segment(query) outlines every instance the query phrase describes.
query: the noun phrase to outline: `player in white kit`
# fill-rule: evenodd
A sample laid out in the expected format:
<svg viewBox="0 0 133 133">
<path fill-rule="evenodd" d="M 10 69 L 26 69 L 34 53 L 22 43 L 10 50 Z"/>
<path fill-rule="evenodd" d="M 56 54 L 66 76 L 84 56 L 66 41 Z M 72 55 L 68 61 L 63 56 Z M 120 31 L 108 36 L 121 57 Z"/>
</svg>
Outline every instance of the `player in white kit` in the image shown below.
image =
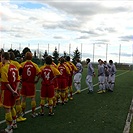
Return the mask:
<svg viewBox="0 0 133 133">
<path fill-rule="evenodd" d="M 94 76 L 95 78 L 95 74 L 94 69 L 91 63 L 89 58 L 86 59 L 87 66 L 87 70 L 86 83 L 88 86 L 88 94 L 93 92 L 93 86 L 92 77 Z"/>
<path fill-rule="evenodd" d="M 74 79 L 74 85 L 76 89 L 76 93 L 80 93 L 81 91 L 81 81 L 83 69 L 82 63 L 81 65 L 79 58 L 78 60 L 77 58 L 76 63 L 77 61 L 76 66 L 78 70 L 75 72 Z"/>
<path fill-rule="evenodd" d="M 109 60 L 109 91 L 113 92 L 114 88 L 115 81 L 116 67 L 113 63 L 113 61 L 111 60 Z"/>
<path fill-rule="evenodd" d="M 106 61 L 104 61 L 104 65 L 105 77 L 105 89 L 108 90 L 109 88 L 109 63 L 108 65 Z"/>
<path fill-rule="evenodd" d="M 99 86 L 99 90 L 97 92 L 98 94 L 105 93 L 105 73 L 104 69 L 103 62 L 100 58 L 98 61 L 99 62 L 98 69 L 98 74 Z"/>
</svg>

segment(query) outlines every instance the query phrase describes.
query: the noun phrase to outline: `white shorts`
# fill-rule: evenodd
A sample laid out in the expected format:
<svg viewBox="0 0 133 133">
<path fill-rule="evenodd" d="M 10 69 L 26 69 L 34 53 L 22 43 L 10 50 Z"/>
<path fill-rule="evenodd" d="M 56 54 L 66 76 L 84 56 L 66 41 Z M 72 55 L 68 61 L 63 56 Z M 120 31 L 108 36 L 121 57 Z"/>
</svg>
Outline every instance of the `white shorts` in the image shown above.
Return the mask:
<svg viewBox="0 0 133 133">
<path fill-rule="evenodd" d="M 115 81 L 115 73 L 114 75 L 110 76 L 112 75 L 109 75 L 109 82 L 114 83 Z"/>
<path fill-rule="evenodd" d="M 74 76 L 74 82 L 76 83 L 81 82 L 82 74 L 80 73 L 76 73 Z"/>
<path fill-rule="evenodd" d="M 86 81 L 91 82 L 92 82 L 92 76 L 91 75 L 87 75 L 86 80 Z"/>
<path fill-rule="evenodd" d="M 105 82 L 105 76 L 99 76 L 98 79 L 100 84 L 104 84 Z"/>
</svg>

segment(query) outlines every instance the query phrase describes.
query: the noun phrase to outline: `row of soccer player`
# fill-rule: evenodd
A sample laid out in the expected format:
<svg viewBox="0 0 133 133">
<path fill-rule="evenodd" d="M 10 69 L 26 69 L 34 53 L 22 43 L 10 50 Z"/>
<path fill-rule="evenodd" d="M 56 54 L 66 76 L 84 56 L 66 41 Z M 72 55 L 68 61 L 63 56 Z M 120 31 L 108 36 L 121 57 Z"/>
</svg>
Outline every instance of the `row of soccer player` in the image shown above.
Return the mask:
<svg viewBox="0 0 133 133">
<path fill-rule="evenodd" d="M 46 99 L 48 100 L 49 110 L 49 115 L 54 115 L 53 110 L 53 106 L 55 106 L 58 101 L 58 99 L 61 99 L 62 104 L 68 100 L 68 92 L 70 92 L 70 97 L 71 101 L 73 99 L 72 94 L 72 77 L 74 73 L 74 84 L 77 91 L 76 93 L 80 93 L 81 87 L 81 81 L 83 68 L 81 63 L 79 59 L 77 59 L 77 61 L 76 68 L 74 64 L 70 62 L 70 58 L 71 57 L 67 56 L 66 60 L 62 57 L 60 58 L 60 62 L 57 67 L 53 62 L 51 57 L 50 56 L 46 57 L 45 61 L 46 63 L 40 69 L 37 64 L 36 64 L 31 61 L 33 55 L 29 52 L 26 53 L 25 58 L 26 61 L 20 64 L 14 61 L 14 57 L 13 53 L 10 53 L 10 55 L 6 52 L 2 54 L 1 63 L 1 91 L 2 95 L 1 98 L 3 106 L 5 109 L 5 117 L 8 125 L 7 126 L 6 131 L 12 131 L 12 125 L 15 129 L 17 127 L 16 120 L 16 115 L 18 116 L 17 121 L 23 121 L 27 119 L 21 116 L 21 112 L 25 113 L 26 103 L 26 98 L 29 97 L 31 98 L 32 113 L 32 117 L 36 116 L 35 110 L 36 106 L 35 95 L 35 89 L 36 91 L 35 85 L 41 77 L 42 82 L 41 83 L 41 90 L 40 97 L 41 95 L 40 107 L 41 105 L 40 115 L 44 115 L 44 107 Z M 109 61 L 110 65 L 103 65 L 103 61 L 102 60 L 98 60 L 99 63 L 98 68 L 99 89 L 98 93 L 102 93 L 105 92 L 105 82 L 107 87 L 111 90 L 113 90 L 115 75 L 116 70 L 114 65 L 113 64 L 112 60 Z M 94 70 L 91 63 L 90 64 L 90 59 L 87 59 L 88 69 L 86 80 L 89 89 L 89 93 L 93 91 L 93 87 L 92 78 L 93 74 L 95 76 Z M 19 86 L 20 76 L 18 75 L 21 75 L 21 79 L 22 83 L 21 92 L 22 99 L 20 99 L 19 90 Z M 14 108 L 14 104 L 16 104 L 16 111 Z M 110 88 L 109 86 L 110 83 Z"/>
<path fill-rule="evenodd" d="M 116 68 L 115 65 L 112 60 L 109 60 L 109 64 L 108 65 L 106 61 L 102 61 L 100 58 L 98 61 L 99 65 L 98 63 L 98 76 L 99 86 L 99 90 L 96 92 L 100 94 L 103 93 L 105 93 L 107 91 L 113 92 L 115 81 Z M 87 66 L 87 70 L 88 70 L 86 79 L 86 83 L 88 86 L 88 87 L 89 92 L 87 93 L 93 93 L 93 83 L 92 79 L 93 79 L 92 77 L 94 76 L 95 78 L 95 74 L 94 69 L 91 63 L 89 58 L 86 60 L 88 65 Z"/>
<path fill-rule="evenodd" d="M 60 99 L 62 104 L 68 100 L 68 92 L 70 92 L 70 97 L 71 101 L 73 99 L 72 94 L 72 77 L 74 73 L 80 73 L 80 69 L 76 68 L 74 64 L 70 62 L 70 58 L 69 55 L 66 59 L 66 60 L 62 57 L 60 58 L 60 62 L 57 67 L 53 62 L 51 57 L 50 56 L 46 57 L 45 61 L 46 63 L 42 66 L 39 68 L 37 64 L 36 64 L 31 61 L 32 57 L 32 53 L 28 52 L 26 53 L 25 57 L 25 61 L 20 64 L 18 62 L 14 61 L 14 55 L 11 51 L 9 56 L 9 52 L 3 52 L 1 56 L 0 70 L 1 78 L 1 103 L 5 110 L 5 117 L 7 125 L 7 128 L 3 131 L 8 132 L 13 132 L 13 131 L 12 127 L 17 128 L 17 122 L 26 120 L 26 118 L 23 118 L 21 115 L 22 112 L 25 113 L 26 103 L 26 98 L 29 97 L 31 98 L 32 118 L 36 116 L 35 110 L 36 106 L 35 94 L 36 96 L 36 89 L 35 85 L 39 80 L 41 77 L 41 87 L 40 98 L 41 96 L 40 104 L 41 108 L 40 112 L 40 116 L 44 114 L 44 107 L 46 99 L 48 100 L 49 112 L 49 116 L 54 115 L 53 110 L 53 106 L 55 106 L 58 101 L 59 97 Z M 21 90 L 20 87 L 20 79 L 22 84 Z M 16 110 L 14 107 L 15 104 Z M 77 85 L 79 84 L 77 81 Z M 21 98 L 20 100 L 20 96 L 21 94 Z"/>
</svg>

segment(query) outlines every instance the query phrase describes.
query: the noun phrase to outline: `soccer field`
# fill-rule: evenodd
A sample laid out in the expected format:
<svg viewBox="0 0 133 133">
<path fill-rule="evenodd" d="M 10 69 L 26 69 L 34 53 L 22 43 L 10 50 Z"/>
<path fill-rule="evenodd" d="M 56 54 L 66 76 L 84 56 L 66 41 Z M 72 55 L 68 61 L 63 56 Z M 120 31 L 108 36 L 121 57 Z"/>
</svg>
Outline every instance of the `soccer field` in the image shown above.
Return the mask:
<svg viewBox="0 0 133 133">
<path fill-rule="evenodd" d="M 85 81 L 86 73 L 86 69 L 84 69 L 82 80 L 82 90 L 81 94 L 76 94 L 74 95 L 74 99 L 63 106 L 59 105 L 54 109 L 55 115 L 51 117 L 47 115 L 48 111 L 47 107 L 45 110 L 47 114 L 43 116 L 39 116 L 35 118 L 31 118 L 30 114 L 30 103 L 28 98 L 27 103 L 27 110 L 29 113 L 26 114 L 27 121 L 18 123 L 18 129 L 14 130 L 14 133 L 69 133 L 122 133 L 124 129 L 125 123 L 129 109 L 133 94 L 133 87 L 132 82 L 133 72 L 131 71 L 117 71 L 115 88 L 113 93 L 109 92 L 108 92 L 104 94 L 97 94 L 96 91 L 98 90 L 97 81 L 98 81 L 96 76 L 94 79 L 94 93 L 92 94 L 87 94 L 87 88 Z M 6 123 L 3 122 L 4 118 L 4 113 L 2 108 L 0 108 L 0 129 L 5 128 Z M 36 96 L 37 102 L 37 106 L 39 106 L 40 98 L 39 99 L 40 94 L 39 87 L 40 89 L 40 85 L 38 82 L 37 87 L 37 98 Z M 39 111 L 38 109 L 37 112 Z"/>
</svg>

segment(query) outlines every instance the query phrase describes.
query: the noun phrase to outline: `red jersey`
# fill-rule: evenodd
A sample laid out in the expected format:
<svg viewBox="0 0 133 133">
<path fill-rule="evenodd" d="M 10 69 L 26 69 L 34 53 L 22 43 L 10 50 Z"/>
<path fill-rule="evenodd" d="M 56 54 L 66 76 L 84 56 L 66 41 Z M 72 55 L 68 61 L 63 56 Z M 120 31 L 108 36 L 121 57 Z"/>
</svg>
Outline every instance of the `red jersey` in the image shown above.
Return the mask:
<svg viewBox="0 0 133 133">
<path fill-rule="evenodd" d="M 40 72 L 40 70 L 38 66 L 36 65 L 38 64 L 36 64 L 31 61 L 27 61 L 25 62 L 24 62 L 21 64 L 23 69 L 22 76 L 22 80 L 23 82 L 34 83 L 35 79 L 35 78 Z"/>
<path fill-rule="evenodd" d="M 42 80 L 43 78 L 42 84 L 49 85 L 51 85 L 52 82 L 51 81 L 55 76 L 60 75 L 60 72 L 58 71 L 59 70 L 54 67 L 49 65 L 45 65 L 47 66 L 43 66 L 39 69 L 41 69 L 41 74 Z"/>
<path fill-rule="evenodd" d="M 2 67 L 1 80 L 2 78 L 1 83 L 1 89 L 3 90 L 7 89 L 6 84 L 9 83 L 13 89 L 14 91 L 16 88 L 16 87 L 18 80 L 18 75 L 19 77 L 18 73 L 18 69 L 13 65 L 11 64 L 7 64 Z"/>
<path fill-rule="evenodd" d="M 59 64 L 58 68 L 59 72 L 60 70 L 61 76 L 58 77 L 61 78 L 68 78 L 66 77 L 70 76 L 70 71 L 68 67 L 66 66 L 64 65 L 66 64 Z"/>
</svg>

